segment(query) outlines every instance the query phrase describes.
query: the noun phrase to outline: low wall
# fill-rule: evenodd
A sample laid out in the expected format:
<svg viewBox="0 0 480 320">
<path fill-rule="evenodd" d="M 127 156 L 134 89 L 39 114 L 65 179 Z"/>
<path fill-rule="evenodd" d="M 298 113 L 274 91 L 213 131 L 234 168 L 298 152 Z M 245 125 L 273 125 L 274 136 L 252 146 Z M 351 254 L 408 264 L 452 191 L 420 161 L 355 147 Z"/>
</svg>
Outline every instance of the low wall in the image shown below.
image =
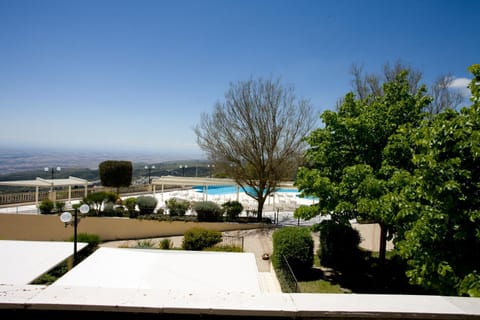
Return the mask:
<svg viewBox="0 0 480 320">
<path fill-rule="evenodd" d="M 123 240 L 183 235 L 185 231 L 193 227 L 201 227 L 218 231 L 224 231 L 261 228 L 265 225 L 252 223 L 247 224 L 239 223 L 205 223 L 174 221 L 170 222 L 166 221 L 146 220 L 124 218 L 102 217 L 87 217 L 81 219 L 77 228 L 77 233 L 85 233 L 98 235 L 102 241 Z M 49 241 L 67 241 L 73 237 L 73 226 L 67 226 L 66 228 L 57 215 L 18 215 L 6 214 L 0 216 L 0 240 L 26 240 Z"/>
</svg>

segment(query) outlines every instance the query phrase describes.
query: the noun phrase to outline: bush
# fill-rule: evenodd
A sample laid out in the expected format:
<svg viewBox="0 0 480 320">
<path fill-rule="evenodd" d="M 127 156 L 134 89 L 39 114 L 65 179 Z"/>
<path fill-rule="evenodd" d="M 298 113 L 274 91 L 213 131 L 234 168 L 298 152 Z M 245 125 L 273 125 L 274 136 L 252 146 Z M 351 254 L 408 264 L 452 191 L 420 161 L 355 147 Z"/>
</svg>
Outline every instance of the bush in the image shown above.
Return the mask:
<svg viewBox="0 0 480 320">
<path fill-rule="evenodd" d="M 209 201 L 202 201 L 194 204 L 193 209 L 197 214 L 197 218 L 200 222 L 204 221 L 209 222 L 220 221 L 222 217 L 223 213 L 223 210 L 217 203 Z"/>
<path fill-rule="evenodd" d="M 235 221 L 243 210 L 243 206 L 240 202 L 236 201 L 229 201 L 225 203 L 221 206 L 224 208 L 226 215 L 226 220 L 229 221 Z"/>
<path fill-rule="evenodd" d="M 160 242 L 160 249 L 167 250 L 171 249 L 172 247 L 173 249 L 173 244 L 171 240 L 169 239 L 162 239 Z"/>
<path fill-rule="evenodd" d="M 353 229 L 351 225 L 332 220 L 328 220 L 321 222 L 318 228 L 320 232 L 320 246 L 319 253 L 320 262 L 323 266 L 333 268 L 339 270 L 346 270 L 357 265 L 357 262 L 360 257 L 360 251 L 358 247 L 361 239 L 358 230 Z"/>
<path fill-rule="evenodd" d="M 165 202 L 171 216 L 184 216 L 186 212 L 190 207 L 190 203 L 187 200 L 172 198 Z"/>
<path fill-rule="evenodd" d="M 302 227 L 286 227 L 275 230 L 272 236 L 273 240 L 273 249 L 272 262 L 275 268 L 284 268 L 284 256 L 292 268 L 292 269 L 297 270 L 310 269 L 313 264 L 313 240 L 309 229 Z"/>
<path fill-rule="evenodd" d="M 209 248 L 222 241 L 222 236 L 221 232 L 209 230 L 202 228 L 192 228 L 184 233 L 184 236 L 182 244 L 182 248 L 186 250 L 193 250 L 200 251 L 206 248 Z"/>
<path fill-rule="evenodd" d="M 104 186 L 117 188 L 130 186 L 132 179 L 132 161 L 107 160 L 99 163 L 99 174 L 102 185 Z"/>
<path fill-rule="evenodd" d="M 130 197 L 126 199 L 125 198 L 124 204 L 128 211 L 129 215 L 131 218 L 135 218 L 137 215 L 136 209 L 137 199 L 134 197 Z"/>
<path fill-rule="evenodd" d="M 98 191 L 100 192 L 95 192 L 88 195 L 83 200 L 83 202 L 89 205 L 92 213 L 96 213 L 100 212 L 101 209 L 104 202 L 110 202 L 115 203 L 118 197 L 116 193 L 110 192 Z"/>
<path fill-rule="evenodd" d="M 141 196 L 137 197 L 136 203 L 139 209 L 140 213 L 141 214 L 152 214 L 154 211 L 157 205 L 158 201 L 155 197 L 151 196 Z"/>
<path fill-rule="evenodd" d="M 63 212 L 63 211 L 65 207 L 65 202 L 61 201 L 56 201 L 55 204 L 55 210 L 58 212 Z"/>
<path fill-rule="evenodd" d="M 102 211 L 103 215 L 108 216 L 116 216 L 115 207 L 114 203 L 110 202 L 105 202 L 103 205 L 103 209 Z"/>
<path fill-rule="evenodd" d="M 48 199 L 44 199 L 46 200 L 42 200 L 39 206 L 40 212 L 43 214 L 51 214 L 54 208 L 54 202 Z"/>
</svg>

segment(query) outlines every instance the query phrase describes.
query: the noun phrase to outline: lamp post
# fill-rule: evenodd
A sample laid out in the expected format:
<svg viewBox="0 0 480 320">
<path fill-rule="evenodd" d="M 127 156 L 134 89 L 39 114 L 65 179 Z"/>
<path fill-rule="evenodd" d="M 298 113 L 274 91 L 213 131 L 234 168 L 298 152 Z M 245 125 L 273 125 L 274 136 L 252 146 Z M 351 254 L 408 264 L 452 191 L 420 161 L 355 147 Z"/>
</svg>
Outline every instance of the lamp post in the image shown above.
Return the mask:
<svg viewBox="0 0 480 320">
<path fill-rule="evenodd" d="M 55 167 L 54 169 L 52 166 L 51 171 L 51 178 L 53 181 L 54 177 Z M 45 166 L 44 170 L 48 175 L 48 173 L 50 170 L 47 166 L 46 168 Z M 61 170 L 61 169 L 58 165 L 56 168 L 56 171 L 60 172 Z"/>
<path fill-rule="evenodd" d="M 189 167 L 186 165 L 180 165 L 181 166 L 179 166 L 181 170 L 182 168 L 182 176 L 185 176 L 185 169 Z"/>
<path fill-rule="evenodd" d="M 74 211 L 73 222 L 72 220 L 72 216 L 70 212 L 65 212 L 61 214 L 60 219 L 65 225 L 65 227 L 69 224 L 73 226 L 74 228 L 74 247 L 73 262 L 73 266 L 75 266 L 78 261 L 77 256 L 77 227 L 79 222 L 78 213 L 79 210 L 81 214 L 85 214 L 88 213 L 90 208 L 87 204 L 83 204 L 79 208 L 75 208 Z"/>
<path fill-rule="evenodd" d="M 210 165 L 209 163 L 207 166 L 209 169 L 209 176 L 211 179 L 212 175 L 212 171 L 215 166 L 214 164 Z"/>
<path fill-rule="evenodd" d="M 147 165 L 146 164 L 145 169 L 148 173 L 148 184 L 151 184 L 151 170 L 154 169 L 156 168 L 154 167 L 156 166 L 152 165 L 150 167 Z"/>
</svg>

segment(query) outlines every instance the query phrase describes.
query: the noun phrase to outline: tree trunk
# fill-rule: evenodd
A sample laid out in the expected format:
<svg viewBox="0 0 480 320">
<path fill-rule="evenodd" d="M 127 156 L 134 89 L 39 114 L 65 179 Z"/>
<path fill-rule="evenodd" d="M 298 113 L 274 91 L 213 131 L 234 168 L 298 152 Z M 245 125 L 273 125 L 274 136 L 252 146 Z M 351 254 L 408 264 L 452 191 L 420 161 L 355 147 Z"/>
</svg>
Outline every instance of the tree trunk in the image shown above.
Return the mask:
<svg viewBox="0 0 480 320">
<path fill-rule="evenodd" d="M 264 197 L 260 197 L 258 198 L 257 215 L 257 221 L 260 222 L 262 221 L 262 216 L 264 203 L 266 198 Z"/>
<path fill-rule="evenodd" d="M 387 226 L 382 222 L 379 223 L 380 227 L 380 234 L 379 253 L 379 262 L 383 264 L 385 260 L 386 256 L 387 233 Z"/>
</svg>

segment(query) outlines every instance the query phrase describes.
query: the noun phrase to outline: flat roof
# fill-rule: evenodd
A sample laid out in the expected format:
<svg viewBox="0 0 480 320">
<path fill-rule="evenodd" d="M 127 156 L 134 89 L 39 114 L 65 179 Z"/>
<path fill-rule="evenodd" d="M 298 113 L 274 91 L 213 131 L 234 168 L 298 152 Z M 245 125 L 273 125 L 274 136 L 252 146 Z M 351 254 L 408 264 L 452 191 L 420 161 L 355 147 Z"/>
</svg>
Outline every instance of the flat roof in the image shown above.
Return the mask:
<svg viewBox="0 0 480 320">
<path fill-rule="evenodd" d="M 0 255 L 1 259 L 0 268 L 0 284 L 4 284 L 27 285 L 37 278 L 57 265 L 69 257 L 73 255 L 74 242 L 31 241 L 0 240 Z M 77 242 L 77 251 L 79 251 L 88 245 L 88 243 Z"/>
<path fill-rule="evenodd" d="M 101 247 L 71 270 L 53 283 L 50 287 L 78 287 L 140 289 L 149 289 L 172 290 L 183 292 L 232 292 L 261 293 L 255 257 L 253 253 L 208 252 L 177 250 L 118 248 Z"/>
</svg>

